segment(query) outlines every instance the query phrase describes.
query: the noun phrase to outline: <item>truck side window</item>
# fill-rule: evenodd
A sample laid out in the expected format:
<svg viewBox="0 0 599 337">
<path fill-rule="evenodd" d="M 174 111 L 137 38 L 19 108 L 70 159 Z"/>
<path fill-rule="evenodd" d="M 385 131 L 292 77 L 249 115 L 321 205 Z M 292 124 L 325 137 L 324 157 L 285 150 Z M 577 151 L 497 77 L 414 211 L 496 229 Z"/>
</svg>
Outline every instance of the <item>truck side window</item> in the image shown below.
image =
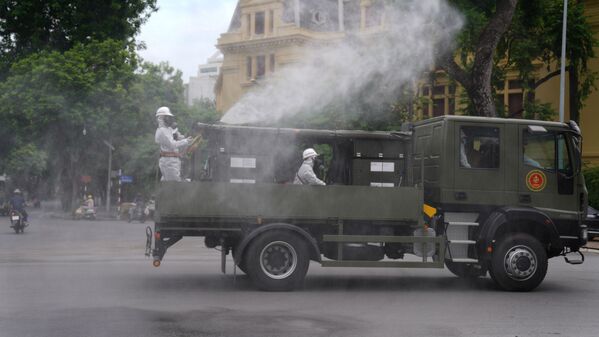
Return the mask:
<svg viewBox="0 0 599 337">
<path fill-rule="evenodd" d="M 500 160 L 500 144 L 499 129 L 494 127 L 484 127 L 464 126 L 460 128 L 460 140 L 459 144 L 460 160 L 460 167 L 464 168 L 483 169 L 490 169 L 499 168 Z"/>
<path fill-rule="evenodd" d="M 567 175 L 572 175 L 572 167 L 568 148 L 566 139 L 563 134 L 557 134 L 557 161 L 558 159 L 557 165 L 558 171 Z"/>
<path fill-rule="evenodd" d="M 527 131 L 524 131 L 523 138 L 523 163 L 526 165 L 546 170 L 555 170 L 556 156 L 556 148 L 555 135 L 551 133 L 547 134 L 532 134 Z"/>
</svg>

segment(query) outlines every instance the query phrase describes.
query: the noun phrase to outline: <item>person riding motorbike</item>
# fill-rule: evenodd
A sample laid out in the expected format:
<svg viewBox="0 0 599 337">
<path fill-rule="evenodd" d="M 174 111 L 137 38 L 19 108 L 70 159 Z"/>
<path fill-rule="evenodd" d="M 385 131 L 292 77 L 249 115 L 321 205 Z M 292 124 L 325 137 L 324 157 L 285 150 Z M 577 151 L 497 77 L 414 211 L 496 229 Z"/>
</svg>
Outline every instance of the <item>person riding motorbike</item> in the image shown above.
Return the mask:
<svg viewBox="0 0 599 337">
<path fill-rule="evenodd" d="M 160 147 L 160 153 L 159 166 L 162 176 L 161 181 L 181 181 L 180 170 L 181 172 L 181 149 L 191 144 L 192 138 L 181 135 L 175 127 L 174 115 L 170 111 L 169 107 L 160 107 L 156 113 L 156 118 L 158 123 L 158 127 L 155 134 L 155 141 Z"/>
<path fill-rule="evenodd" d="M 145 217 L 149 214 L 146 208 L 145 201 L 141 193 L 137 193 L 133 201 L 134 206 L 129 209 L 129 221 L 136 220 L 145 221 Z"/>
<path fill-rule="evenodd" d="M 26 202 L 20 190 L 18 188 L 14 190 L 13 195 L 10 200 L 9 203 L 11 207 L 11 209 L 21 213 L 24 223 L 27 224 L 28 222 L 28 215 L 25 209 L 26 205 Z"/>
</svg>

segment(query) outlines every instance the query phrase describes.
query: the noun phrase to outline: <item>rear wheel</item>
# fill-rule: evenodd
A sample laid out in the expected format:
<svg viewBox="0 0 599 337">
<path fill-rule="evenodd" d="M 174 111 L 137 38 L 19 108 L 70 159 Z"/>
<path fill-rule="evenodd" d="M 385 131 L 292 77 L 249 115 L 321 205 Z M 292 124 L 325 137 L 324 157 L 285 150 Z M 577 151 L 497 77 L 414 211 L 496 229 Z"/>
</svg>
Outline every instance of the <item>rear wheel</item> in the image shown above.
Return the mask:
<svg viewBox="0 0 599 337">
<path fill-rule="evenodd" d="M 269 291 L 289 291 L 298 288 L 302 286 L 309 266 L 309 258 L 308 249 L 304 241 L 296 235 L 290 232 L 279 230 L 272 230 L 274 231 L 264 233 L 252 241 L 243 260 L 247 261 L 247 273 L 253 282 L 259 289 Z"/>
<path fill-rule="evenodd" d="M 512 291 L 529 291 L 534 289 L 542 282 L 546 275 L 548 263 L 547 254 L 540 242 L 529 234 L 521 233 L 507 235 L 499 244 L 495 250 L 491 262 L 492 278 L 499 287 L 505 290 Z"/>
</svg>

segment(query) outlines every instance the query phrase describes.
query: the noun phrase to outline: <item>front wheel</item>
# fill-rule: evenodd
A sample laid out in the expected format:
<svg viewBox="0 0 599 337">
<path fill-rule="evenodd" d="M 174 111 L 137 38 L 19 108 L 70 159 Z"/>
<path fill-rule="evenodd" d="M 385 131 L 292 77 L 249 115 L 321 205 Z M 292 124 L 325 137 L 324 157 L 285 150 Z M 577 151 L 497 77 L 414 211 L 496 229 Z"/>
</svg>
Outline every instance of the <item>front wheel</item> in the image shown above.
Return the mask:
<svg viewBox="0 0 599 337">
<path fill-rule="evenodd" d="M 521 233 L 507 235 L 503 240 L 501 240 L 494 253 L 491 262 L 491 274 L 492 278 L 499 287 L 505 290 L 512 291 L 529 291 L 535 289 L 544 279 L 546 275 L 548 264 L 547 254 L 540 242 L 529 234 Z"/>
<path fill-rule="evenodd" d="M 274 231 L 264 233 L 252 241 L 247 251 L 245 258 L 247 262 L 247 273 L 252 281 L 259 289 L 269 291 L 288 291 L 293 290 L 302 286 L 309 266 L 309 253 L 305 241 L 301 238 L 293 233 L 280 230 L 272 230 Z"/>
</svg>

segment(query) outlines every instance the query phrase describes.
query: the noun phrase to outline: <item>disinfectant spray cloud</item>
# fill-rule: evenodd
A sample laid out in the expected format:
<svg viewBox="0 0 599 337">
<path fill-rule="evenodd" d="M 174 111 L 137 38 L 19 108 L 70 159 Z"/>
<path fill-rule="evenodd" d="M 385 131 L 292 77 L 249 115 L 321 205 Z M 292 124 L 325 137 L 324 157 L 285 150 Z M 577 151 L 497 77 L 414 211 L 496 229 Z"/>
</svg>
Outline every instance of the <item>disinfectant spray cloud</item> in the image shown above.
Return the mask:
<svg viewBox="0 0 599 337">
<path fill-rule="evenodd" d="M 422 77 L 423 73 L 433 64 L 436 54 L 451 47 L 454 37 L 461 27 L 462 19 L 459 13 L 448 5 L 444 0 L 402 0 L 400 1 L 385 1 L 384 24 L 383 28 L 346 34 L 346 38 L 335 42 L 313 42 L 305 46 L 305 52 L 301 62 L 285 66 L 273 76 L 257 85 L 244 96 L 222 117 L 221 122 L 232 124 L 249 124 L 271 122 L 310 111 L 318 111 L 337 100 L 363 93 L 366 86 L 375 83 L 376 89 L 364 98 L 366 104 L 390 97 L 401 87 Z"/>
</svg>

